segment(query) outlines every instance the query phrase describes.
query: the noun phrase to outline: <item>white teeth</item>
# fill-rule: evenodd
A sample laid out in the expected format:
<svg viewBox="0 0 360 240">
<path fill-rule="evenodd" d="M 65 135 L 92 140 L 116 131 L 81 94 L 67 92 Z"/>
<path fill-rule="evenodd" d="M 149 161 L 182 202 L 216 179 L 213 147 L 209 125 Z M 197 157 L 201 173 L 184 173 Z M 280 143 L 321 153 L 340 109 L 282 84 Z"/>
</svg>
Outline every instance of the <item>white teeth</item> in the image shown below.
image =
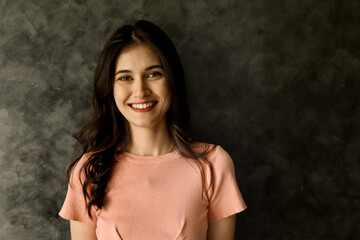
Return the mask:
<svg viewBox="0 0 360 240">
<path fill-rule="evenodd" d="M 149 103 L 141 104 L 131 104 L 132 107 L 138 109 L 142 109 L 150 107 L 154 105 L 154 102 L 147 102 Z"/>
</svg>

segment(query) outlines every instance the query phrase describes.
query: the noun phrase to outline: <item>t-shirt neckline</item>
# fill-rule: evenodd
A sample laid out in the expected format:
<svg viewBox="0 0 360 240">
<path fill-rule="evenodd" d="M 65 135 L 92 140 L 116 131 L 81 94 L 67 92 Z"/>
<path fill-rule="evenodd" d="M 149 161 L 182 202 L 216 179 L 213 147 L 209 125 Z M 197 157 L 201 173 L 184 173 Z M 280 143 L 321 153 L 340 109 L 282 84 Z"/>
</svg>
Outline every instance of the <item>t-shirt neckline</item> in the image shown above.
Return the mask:
<svg viewBox="0 0 360 240">
<path fill-rule="evenodd" d="M 161 163 L 161 162 L 174 160 L 181 156 L 179 152 L 177 151 L 174 151 L 167 153 L 156 156 L 143 155 L 139 155 L 127 152 L 125 152 L 121 153 L 118 157 L 118 159 L 123 159 L 127 161 L 149 164 L 150 163 Z"/>
</svg>

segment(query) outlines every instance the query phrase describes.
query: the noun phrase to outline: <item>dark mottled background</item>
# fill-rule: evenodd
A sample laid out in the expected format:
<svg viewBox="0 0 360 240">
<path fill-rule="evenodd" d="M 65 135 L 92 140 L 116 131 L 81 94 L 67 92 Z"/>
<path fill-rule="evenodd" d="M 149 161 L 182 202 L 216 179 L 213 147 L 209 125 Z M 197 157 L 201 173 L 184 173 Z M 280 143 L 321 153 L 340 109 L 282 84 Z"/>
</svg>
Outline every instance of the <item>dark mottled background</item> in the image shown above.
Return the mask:
<svg viewBox="0 0 360 240">
<path fill-rule="evenodd" d="M 162 27 L 174 41 L 181 55 L 186 71 L 192 123 L 196 133 L 205 137 L 208 141 L 222 145 L 233 156 L 239 185 L 248 206 L 246 211 L 238 215 L 236 239 L 360 239 L 360 160 L 359 98 L 360 88 L 360 2 L 356 0 L 253 0 L 224 0 L 170 1 L 126 0 L 118 1 L 54 0 L 50 1 L 0 0 L 0 177 L 0 239 L 69 239 L 68 222 L 57 217 L 66 193 L 65 170 L 72 156 L 74 141 L 70 135 L 81 126 L 89 112 L 92 76 L 98 55 L 109 34 L 120 24 L 142 18 L 152 20 Z"/>
</svg>

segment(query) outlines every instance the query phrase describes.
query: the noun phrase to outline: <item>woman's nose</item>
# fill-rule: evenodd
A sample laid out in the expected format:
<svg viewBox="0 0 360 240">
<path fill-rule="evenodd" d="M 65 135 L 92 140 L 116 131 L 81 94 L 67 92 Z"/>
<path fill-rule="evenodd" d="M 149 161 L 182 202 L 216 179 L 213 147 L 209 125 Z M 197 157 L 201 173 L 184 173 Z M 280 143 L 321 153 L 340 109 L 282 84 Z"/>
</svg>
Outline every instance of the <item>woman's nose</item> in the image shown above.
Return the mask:
<svg viewBox="0 0 360 240">
<path fill-rule="evenodd" d="M 149 95 L 150 93 L 150 89 L 149 89 L 147 84 L 146 79 L 144 79 L 140 78 L 136 80 L 138 81 L 134 81 L 134 94 L 136 98 L 143 98 Z"/>
</svg>

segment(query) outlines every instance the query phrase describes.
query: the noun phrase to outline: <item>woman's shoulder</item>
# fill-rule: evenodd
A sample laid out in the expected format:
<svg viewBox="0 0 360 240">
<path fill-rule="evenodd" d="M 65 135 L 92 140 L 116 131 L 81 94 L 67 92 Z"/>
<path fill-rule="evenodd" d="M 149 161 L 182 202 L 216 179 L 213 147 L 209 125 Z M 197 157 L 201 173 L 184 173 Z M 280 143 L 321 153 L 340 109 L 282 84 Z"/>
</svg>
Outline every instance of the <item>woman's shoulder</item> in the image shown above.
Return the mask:
<svg viewBox="0 0 360 240">
<path fill-rule="evenodd" d="M 78 159 L 75 165 L 74 166 L 75 168 L 79 168 L 80 166 L 80 168 L 91 158 L 92 154 L 91 152 L 86 152 L 88 153 L 83 153 Z"/>
<path fill-rule="evenodd" d="M 88 152 L 83 154 L 76 160 L 77 161 L 73 164 L 71 172 L 71 176 L 76 175 L 74 176 L 79 176 L 83 175 L 83 166 L 88 162 L 92 155 L 92 153 L 90 152 Z"/>
<path fill-rule="evenodd" d="M 230 157 L 226 150 L 221 146 L 216 144 L 209 143 L 203 142 L 197 142 L 193 144 L 193 148 L 197 150 L 199 152 L 205 153 L 206 157 L 210 159 L 219 158 L 228 158 Z"/>
</svg>

